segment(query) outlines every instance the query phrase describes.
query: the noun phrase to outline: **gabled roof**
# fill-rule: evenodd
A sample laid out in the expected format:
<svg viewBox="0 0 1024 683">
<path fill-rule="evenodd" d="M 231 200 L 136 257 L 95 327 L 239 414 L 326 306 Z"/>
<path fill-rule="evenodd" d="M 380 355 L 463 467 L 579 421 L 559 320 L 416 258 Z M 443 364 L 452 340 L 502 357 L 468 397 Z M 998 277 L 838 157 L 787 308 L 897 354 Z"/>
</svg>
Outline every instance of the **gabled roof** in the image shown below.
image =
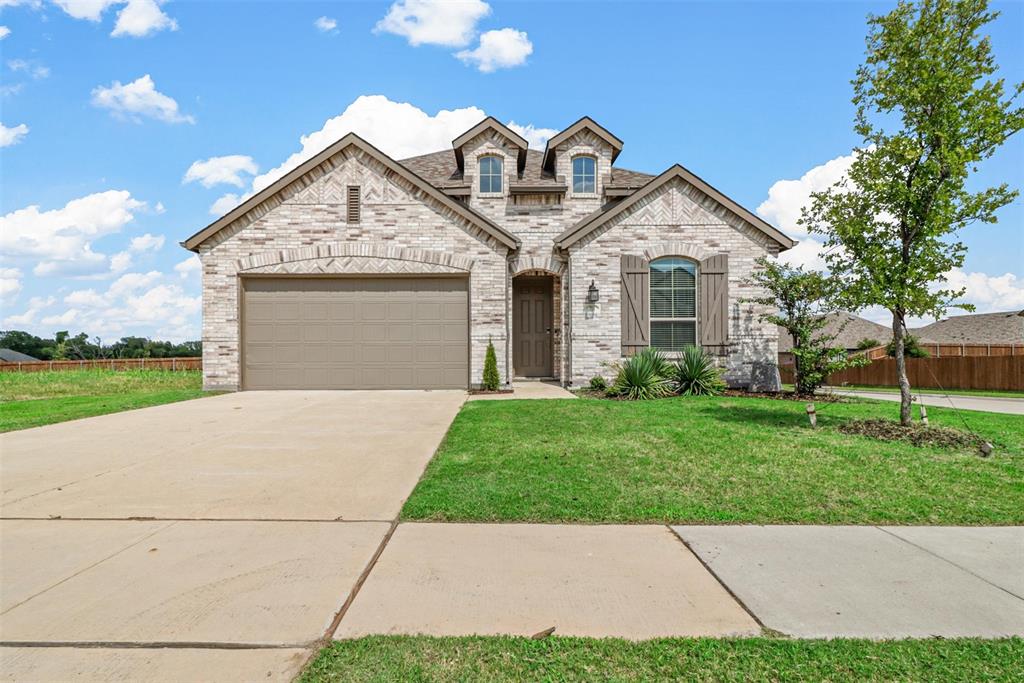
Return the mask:
<svg viewBox="0 0 1024 683">
<path fill-rule="evenodd" d="M 494 130 L 514 143 L 518 147 L 517 164 L 517 172 L 521 174 L 526 162 L 526 152 L 528 148 L 528 141 L 493 117 L 489 116 L 453 140 L 452 145 L 454 149 L 459 172 L 464 171 L 464 162 L 462 147 L 468 142 L 486 130 L 490 129 Z"/>
<path fill-rule="evenodd" d="M 290 184 L 333 156 L 351 146 L 356 147 L 399 176 L 410 182 L 430 196 L 509 248 L 519 248 L 519 239 L 465 204 L 451 198 L 428 182 L 354 133 L 350 133 L 301 164 L 209 225 L 182 242 L 182 246 L 196 252 L 199 246 L 213 235 L 243 216 L 252 209 L 281 191 Z"/>
<path fill-rule="evenodd" d="M 680 165 L 676 164 L 618 203 L 606 205 L 597 211 L 587 216 L 558 236 L 554 241 L 559 248 L 565 249 L 596 230 L 613 218 L 624 213 L 631 207 L 672 180 L 678 178 L 692 185 L 713 199 L 740 219 L 766 234 L 774 240 L 785 250 L 792 247 L 797 243 L 779 230 L 729 198 L 694 174 Z"/>
<path fill-rule="evenodd" d="M 908 331 L 922 341 L 943 344 L 1024 344 L 1024 311 L 1009 311 L 993 313 L 957 315 Z"/>
<path fill-rule="evenodd" d="M 11 349 L 4 348 L 0 350 L 0 362 L 8 362 L 12 363 L 23 362 L 36 362 L 38 359 L 27 354 Z"/>
<path fill-rule="evenodd" d="M 847 311 L 837 311 L 826 315 L 826 323 L 821 332 L 836 338 L 830 343 L 833 347 L 851 350 L 856 349 L 859 343 L 865 339 L 873 339 L 883 344 L 888 343 L 892 337 L 891 328 L 871 321 Z M 779 326 L 778 352 L 791 352 L 793 347 L 791 335 Z"/>
<path fill-rule="evenodd" d="M 553 170 L 554 160 L 554 151 L 557 146 L 579 132 L 585 129 L 591 131 L 610 145 L 613 151 L 611 159 L 613 164 L 623 147 L 623 141 L 589 117 L 585 116 L 574 123 L 548 140 L 545 148 L 543 160 L 543 167 L 548 170 Z"/>
</svg>

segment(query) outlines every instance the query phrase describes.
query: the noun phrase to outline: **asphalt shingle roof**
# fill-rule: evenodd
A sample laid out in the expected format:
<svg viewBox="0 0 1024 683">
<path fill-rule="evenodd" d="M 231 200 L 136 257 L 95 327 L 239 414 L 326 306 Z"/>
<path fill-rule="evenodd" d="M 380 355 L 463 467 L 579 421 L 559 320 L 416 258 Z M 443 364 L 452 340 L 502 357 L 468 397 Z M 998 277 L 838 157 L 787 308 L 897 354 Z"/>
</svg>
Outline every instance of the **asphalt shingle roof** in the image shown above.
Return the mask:
<svg viewBox="0 0 1024 683">
<path fill-rule="evenodd" d="M 400 160 L 401 164 L 434 186 L 440 188 L 463 185 L 464 180 L 458 170 L 454 150 L 444 150 L 436 152 Z M 543 152 L 530 149 L 527 153 L 523 176 L 514 182 L 532 185 L 553 185 L 564 184 L 568 179 L 560 181 L 542 168 Z M 645 184 L 656 176 L 650 174 L 613 167 L 609 186 L 637 188 Z"/>
<path fill-rule="evenodd" d="M 828 321 L 823 331 L 828 334 L 837 335 L 833 346 L 850 350 L 856 349 L 859 342 L 864 339 L 874 339 L 882 343 L 888 343 L 892 336 L 890 328 L 885 326 L 865 319 L 850 312 L 840 311 L 828 315 Z M 792 340 L 790 336 L 781 326 L 779 330 L 778 352 L 790 352 L 792 348 Z"/>
<path fill-rule="evenodd" d="M 925 341 L 943 344 L 1024 344 L 1024 310 L 1003 312 L 953 316 L 928 325 L 910 330 L 911 334 Z"/>
</svg>

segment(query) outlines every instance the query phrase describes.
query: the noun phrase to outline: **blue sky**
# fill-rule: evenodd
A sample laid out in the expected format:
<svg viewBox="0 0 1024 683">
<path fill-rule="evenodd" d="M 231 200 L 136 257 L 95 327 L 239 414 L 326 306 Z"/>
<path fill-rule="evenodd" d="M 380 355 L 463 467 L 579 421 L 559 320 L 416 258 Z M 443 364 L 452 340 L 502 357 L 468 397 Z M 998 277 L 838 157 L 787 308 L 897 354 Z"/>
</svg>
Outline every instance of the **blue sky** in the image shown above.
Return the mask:
<svg viewBox="0 0 1024 683">
<path fill-rule="evenodd" d="M 677 161 L 799 239 L 792 224 L 807 193 L 837 179 L 854 145 L 849 81 L 863 56 L 866 14 L 886 12 L 893 4 L 849 2 L 558 3 L 406 0 L 398 3 L 74 1 L 0 0 L 0 143 L 1 327 L 50 334 L 59 329 L 83 330 L 110 340 L 129 333 L 177 339 L 199 338 L 200 294 L 198 271 L 178 242 L 212 221 L 211 207 L 226 208 L 295 162 L 352 129 L 397 157 L 445 148 L 453 137 L 485 114 L 534 129 L 528 137 L 538 142 L 587 113 L 626 142 L 618 166 L 658 173 Z M 951 277 L 983 311 L 1024 308 L 1024 202 L 1019 200 L 999 213 L 999 225 L 974 225 L 961 234 L 969 249 L 964 269 Z M 996 58 L 1008 82 L 1024 81 L 1024 3 L 993 3 L 1003 14 L 990 28 Z M 1016 136 L 983 166 L 974 183 L 1024 185 L 1024 138 Z M 789 258 L 815 265 L 815 245 L 806 239 Z"/>
</svg>

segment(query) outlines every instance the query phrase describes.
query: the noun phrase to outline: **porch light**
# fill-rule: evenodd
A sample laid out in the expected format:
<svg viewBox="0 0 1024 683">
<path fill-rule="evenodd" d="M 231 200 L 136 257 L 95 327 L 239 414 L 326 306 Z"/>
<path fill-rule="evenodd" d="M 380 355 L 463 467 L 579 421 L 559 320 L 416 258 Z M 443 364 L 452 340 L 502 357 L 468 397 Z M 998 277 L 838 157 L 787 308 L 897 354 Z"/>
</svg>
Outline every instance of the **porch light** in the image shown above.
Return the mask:
<svg viewBox="0 0 1024 683">
<path fill-rule="evenodd" d="M 587 297 L 587 302 L 593 304 L 599 302 L 599 290 L 596 286 L 593 279 L 589 287 Z"/>
</svg>

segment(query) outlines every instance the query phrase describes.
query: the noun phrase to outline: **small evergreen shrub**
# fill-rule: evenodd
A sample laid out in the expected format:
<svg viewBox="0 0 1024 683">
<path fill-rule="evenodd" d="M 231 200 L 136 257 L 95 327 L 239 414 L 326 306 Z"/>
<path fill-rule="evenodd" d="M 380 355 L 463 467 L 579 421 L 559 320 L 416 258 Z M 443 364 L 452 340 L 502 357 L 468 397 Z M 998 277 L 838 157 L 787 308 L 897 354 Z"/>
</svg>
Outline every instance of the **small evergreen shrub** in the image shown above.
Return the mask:
<svg viewBox="0 0 1024 683">
<path fill-rule="evenodd" d="M 500 377 L 497 364 L 496 353 L 492 342 L 489 340 L 486 352 L 483 373 L 483 389 L 490 391 L 497 391 L 500 386 Z"/>
<path fill-rule="evenodd" d="M 608 385 L 605 379 L 600 375 L 594 375 L 590 380 L 589 384 L 589 388 L 594 391 L 605 391 Z"/>
<path fill-rule="evenodd" d="M 856 346 L 856 350 L 862 351 L 874 348 L 882 345 L 880 341 L 876 339 L 872 338 L 864 338 L 859 341 Z"/>
<path fill-rule="evenodd" d="M 915 337 L 907 334 L 904 338 L 904 354 L 906 358 L 925 358 L 930 357 L 930 353 L 920 345 L 919 340 Z M 895 340 L 891 340 L 886 347 L 887 357 L 895 357 L 896 353 L 896 345 Z"/>
<path fill-rule="evenodd" d="M 712 358 L 701 347 L 689 346 L 684 349 L 680 358 L 671 368 L 671 381 L 676 393 L 689 396 L 711 396 L 720 394 L 725 388 L 725 383 L 722 378 L 720 369 L 716 366 Z"/>
<path fill-rule="evenodd" d="M 670 365 L 659 350 L 648 347 L 630 358 L 622 364 L 612 386 L 609 390 L 609 394 L 630 400 L 645 400 L 664 397 L 672 393 L 672 387 L 666 375 Z"/>
</svg>

